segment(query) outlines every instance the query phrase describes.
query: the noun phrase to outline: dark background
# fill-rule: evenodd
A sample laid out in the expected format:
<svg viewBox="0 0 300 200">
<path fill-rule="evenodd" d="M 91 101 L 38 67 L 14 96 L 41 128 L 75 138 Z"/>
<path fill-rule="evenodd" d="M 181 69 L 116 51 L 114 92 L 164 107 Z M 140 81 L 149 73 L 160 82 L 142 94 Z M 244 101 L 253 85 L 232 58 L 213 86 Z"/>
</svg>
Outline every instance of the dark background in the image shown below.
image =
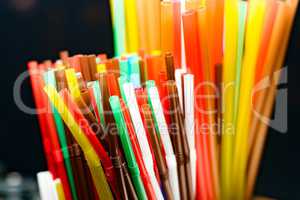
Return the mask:
<svg viewBox="0 0 300 200">
<path fill-rule="evenodd" d="M 0 100 L 1 104 L 0 135 L 0 162 L 4 163 L 9 171 L 18 171 L 27 176 L 34 176 L 39 171 L 46 169 L 42 151 L 41 140 L 36 116 L 25 114 L 18 109 L 13 100 L 13 85 L 18 75 L 26 70 L 26 62 L 33 59 L 41 61 L 49 58 L 53 60 L 57 58 L 57 53 L 61 50 L 68 49 L 72 54 L 81 53 L 86 54 L 106 52 L 109 56 L 113 56 L 113 45 L 108 0 L 0 0 L 0 76 L 1 86 Z M 285 199 L 300 199 L 300 185 L 299 166 L 300 133 L 297 125 L 300 108 L 300 97 L 298 89 L 299 83 L 299 49 L 299 40 L 300 16 L 298 11 L 295 22 L 285 64 L 289 66 L 289 84 L 284 86 L 289 88 L 289 130 L 287 134 L 281 134 L 271 129 L 269 135 L 256 189 L 256 194 Z M 22 97 L 26 105 L 33 106 L 32 95 L 28 79 L 22 86 Z"/>
</svg>

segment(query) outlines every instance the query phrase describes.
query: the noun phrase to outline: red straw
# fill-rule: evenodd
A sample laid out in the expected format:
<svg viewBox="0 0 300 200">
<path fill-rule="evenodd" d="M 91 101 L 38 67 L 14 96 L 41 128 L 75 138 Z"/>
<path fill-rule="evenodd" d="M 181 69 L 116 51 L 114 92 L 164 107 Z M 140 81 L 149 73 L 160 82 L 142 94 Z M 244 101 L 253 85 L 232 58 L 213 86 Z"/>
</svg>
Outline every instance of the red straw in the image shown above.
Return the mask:
<svg viewBox="0 0 300 200">
<path fill-rule="evenodd" d="M 45 144 L 45 151 L 50 172 L 52 173 L 54 179 L 59 178 L 61 179 L 66 199 L 71 200 L 72 199 L 70 191 L 69 184 L 64 164 L 61 150 L 53 118 L 50 105 L 48 99 L 46 95 L 43 91 L 44 83 L 42 77 L 42 70 L 43 66 L 38 66 L 38 62 L 28 62 L 28 69 L 30 74 L 32 86 L 37 109 L 38 108 L 41 113 L 38 114 L 39 121 L 43 138 L 43 144 Z"/>
<path fill-rule="evenodd" d="M 174 38 L 173 36 L 174 42 L 173 41 L 174 47 L 174 51 L 173 49 L 174 55 L 174 62 L 175 68 L 180 68 L 181 66 L 181 45 L 181 25 L 181 5 L 180 1 L 176 0 L 174 0 L 173 3 L 173 20 Z"/>
<path fill-rule="evenodd" d="M 117 81 L 114 74 L 112 73 L 108 73 L 106 74 L 107 88 L 108 86 L 110 96 L 119 96 L 120 98 L 120 92 Z"/>
<path fill-rule="evenodd" d="M 101 161 L 101 165 L 102 164 L 108 181 L 112 189 L 112 190 L 119 200 L 119 193 L 117 188 L 116 177 L 112 162 L 107 154 L 107 153 L 102 145 L 99 141 L 94 131 L 90 127 L 88 122 L 81 112 L 80 109 L 74 101 L 66 88 L 59 93 L 68 107 L 70 111 L 74 117 L 75 120 L 79 125 L 82 129 L 86 136 L 90 142 Z"/>
<path fill-rule="evenodd" d="M 94 91 L 92 87 L 91 87 L 89 88 L 88 89 L 90 98 L 92 107 L 93 107 L 93 109 L 97 118 L 99 125 L 101 122 L 100 116 L 96 101 Z"/>
</svg>

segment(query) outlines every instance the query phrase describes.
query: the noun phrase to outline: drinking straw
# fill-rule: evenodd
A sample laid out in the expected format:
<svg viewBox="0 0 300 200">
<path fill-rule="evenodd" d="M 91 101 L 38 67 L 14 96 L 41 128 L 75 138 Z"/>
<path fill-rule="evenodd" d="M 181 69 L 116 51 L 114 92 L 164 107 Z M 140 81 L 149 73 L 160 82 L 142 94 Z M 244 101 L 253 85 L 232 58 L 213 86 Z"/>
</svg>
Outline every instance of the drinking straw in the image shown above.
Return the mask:
<svg viewBox="0 0 300 200">
<path fill-rule="evenodd" d="M 111 0 L 111 4 L 113 16 L 113 24 L 114 44 L 115 56 L 120 56 L 124 53 L 126 53 L 127 49 L 125 39 L 126 41 L 126 28 L 125 21 L 124 4 L 124 0 Z"/>
<path fill-rule="evenodd" d="M 104 73 L 106 70 L 106 65 L 103 63 L 99 63 L 101 64 L 97 64 L 97 73 Z"/>
<path fill-rule="evenodd" d="M 267 129 L 267 124 L 261 123 L 255 126 L 255 129 L 258 133 L 258 137 L 256 138 L 255 147 L 252 154 L 251 159 L 249 162 L 248 171 L 248 177 L 246 195 L 246 200 L 251 198 L 256 179 L 258 171 L 259 165 L 262 155 L 264 144 L 266 139 Z M 284 60 L 285 54 L 288 44 L 290 31 L 291 31 L 292 24 L 297 8 L 299 1 L 297 0 L 292 0 L 285 2 L 288 7 L 287 16 L 285 17 L 286 21 L 284 34 L 282 36 L 282 40 L 277 39 L 282 42 L 280 47 L 278 53 L 277 59 L 274 71 L 276 71 L 281 68 Z M 263 105 L 264 110 L 260 113 L 264 116 L 268 117 L 271 115 L 274 102 L 277 85 L 278 78 L 281 73 L 276 73 L 273 78 L 274 83 L 272 84 L 268 94 L 265 100 L 264 107 Z M 279 4 L 276 20 L 277 21 L 280 11 L 280 6 Z M 276 23 L 275 21 L 273 32 L 275 32 L 275 27 Z M 284 21 L 284 18 L 281 19 Z"/>
<path fill-rule="evenodd" d="M 191 71 L 195 76 L 195 83 L 198 84 L 199 82 L 199 78 L 200 72 L 199 74 L 197 69 L 198 69 L 201 63 L 200 53 L 199 44 L 197 19 L 197 15 L 196 11 L 192 10 L 188 10 L 190 11 L 184 12 L 182 18 L 183 18 L 184 38 L 185 44 L 186 64 L 187 69 Z"/>
<path fill-rule="evenodd" d="M 174 39 L 173 44 L 174 60 L 175 68 L 179 68 L 183 66 L 182 63 L 182 29 L 181 8 L 181 2 L 178 0 L 174 0 L 172 1 L 173 7 L 173 31 L 172 31 L 174 34 L 173 41 Z"/>
<path fill-rule="evenodd" d="M 139 50 L 142 50 L 148 52 L 149 48 L 148 33 L 148 26 L 146 8 L 147 5 L 146 4 L 147 0 L 138 0 L 137 2 L 136 0 L 137 6 L 137 12 L 138 18 L 137 16 L 139 32 Z"/>
<path fill-rule="evenodd" d="M 183 108 L 183 97 L 184 99 L 183 95 L 182 80 L 182 75 L 187 72 L 186 71 L 185 69 L 176 69 L 175 72 L 175 77 L 176 85 L 178 89 L 178 92 L 180 103 L 181 108 Z"/>
<path fill-rule="evenodd" d="M 104 115 L 103 107 L 102 103 L 103 101 L 103 97 L 102 97 L 100 88 L 99 81 L 96 81 L 92 83 L 92 86 L 95 99 L 99 114 L 101 124 L 103 125 L 105 124 Z"/>
<path fill-rule="evenodd" d="M 113 199 L 113 197 L 108 184 L 107 183 L 104 172 L 99 159 L 95 151 L 91 145 L 88 139 L 83 131 L 77 123 L 66 105 L 53 86 L 47 85 L 44 89 L 53 105 L 57 110 L 60 114 L 62 118 L 70 130 L 72 134 L 81 147 L 85 154 L 90 171 L 92 175 L 93 181 L 100 199 Z"/>
<path fill-rule="evenodd" d="M 120 150 L 119 145 L 118 136 L 116 132 L 116 124 L 110 107 L 109 98 L 109 93 L 106 81 L 104 78 L 100 80 L 102 90 L 101 91 L 103 98 L 103 106 L 105 117 L 105 124 L 108 129 L 107 131 L 109 140 L 109 154 L 116 172 L 117 177 L 117 181 L 118 187 L 120 191 L 122 199 L 137 199 L 137 196 L 130 178 L 130 176 L 128 172 L 126 162 L 125 164 L 124 159 L 121 151 Z"/>
<path fill-rule="evenodd" d="M 128 82 L 129 80 L 130 73 L 129 69 L 129 66 L 128 59 L 126 58 L 121 58 L 119 62 L 120 66 L 120 76 L 124 76 L 125 77 Z"/>
<path fill-rule="evenodd" d="M 216 124 L 215 113 L 215 109 L 216 109 L 214 96 L 216 94 L 214 82 L 214 70 L 211 66 L 210 62 L 212 55 L 209 54 L 211 50 L 211 46 L 209 41 L 208 32 L 204 30 L 207 26 L 208 20 L 207 21 L 208 15 L 206 8 L 202 8 L 197 10 L 198 23 L 199 29 L 198 28 L 200 50 L 200 54 L 202 62 L 200 70 L 201 74 L 202 74 L 201 79 L 204 83 L 200 85 L 200 92 L 204 97 L 203 101 L 204 109 L 203 111 L 206 118 L 207 117 L 209 129 L 208 139 L 209 151 L 209 156 L 211 168 L 211 175 L 213 183 L 213 195 L 218 199 L 220 194 L 219 177 L 219 170 L 217 160 L 218 160 L 217 153 L 217 138 L 215 132 L 216 131 L 214 125 Z"/>
<path fill-rule="evenodd" d="M 84 80 L 88 81 L 92 81 L 92 76 L 89 65 L 89 60 L 87 56 L 86 56 L 83 55 L 79 57 L 80 65 L 81 72 L 83 76 Z"/>
<path fill-rule="evenodd" d="M 149 199 L 156 199 L 154 188 L 151 183 L 149 174 L 148 173 L 145 166 L 148 163 L 144 163 L 143 161 L 141 152 L 140 147 L 137 140 L 136 133 L 133 126 L 128 108 L 126 106 L 123 100 L 121 98 L 120 102 L 123 113 L 124 118 L 127 128 L 129 136 L 132 146 L 135 157 L 141 174 L 141 178 L 144 185 L 145 190 Z M 161 197 L 163 200 L 163 197 L 161 193 Z M 158 188 L 160 191 L 159 187 Z"/>
<path fill-rule="evenodd" d="M 199 67 L 202 63 L 200 54 L 199 43 L 199 39 L 197 19 L 197 15 L 196 11 L 188 11 L 183 14 L 184 35 L 186 52 L 186 59 L 187 69 L 191 71 L 194 75 L 195 85 L 198 85 L 203 78 L 203 74 Z M 198 130 L 196 134 L 196 143 L 197 157 L 199 160 L 196 165 L 197 165 L 197 186 L 197 193 L 200 193 L 199 198 L 207 198 L 212 196 L 211 184 L 212 182 L 210 175 L 209 159 L 208 154 L 208 138 L 207 133 L 202 133 L 204 131 Z M 208 123 L 206 118 L 201 111 L 204 105 L 201 99 L 197 98 L 195 102 L 195 106 L 200 106 L 201 109 L 196 112 L 196 115 L 200 123 Z"/>
<path fill-rule="evenodd" d="M 126 28 L 126 41 L 127 51 L 128 53 L 137 52 L 139 48 L 138 28 L 138 24 L 137 19 L 138 21 L 137 13 L 137 9 L 136 0 L 124 0 L 125 12 L 125 16 L 126 22 L 125 20 Z"/>
<path fill-rule="evenodd" d="M 174 56 L 170 53 L 166 53 L 165 56 L 165 60 L 167 72 L 167 79 L 170 80 L 175 80 L 175 67 L 174 60 L 175 62 Z"/>
<path fill-rule="evenodd" d="M 64 157 L 64 161 L 68 178 L 73 199 L 75 200 L 79 199 L 77 197 L 75 184 L 72 169 L 71 163 L 69 158 L 70 158 L 65 132 L 63 122 L 59 114 L 56 109 L 52 106 L 51 106 L 53 113 L 53 117 L 56 125 L 56 129 L 58 134 L 59 139 L 63 157 Z M 45 84 L 49 84 L 56 88 L 56 84 L 55 75 L 53 70 L 49 70 L 49 71 L 44 73 L 44 80 Z"/>
<path fill-rule="evenodd" d="M 249 11 L 246 31 L 245 44 L 245 51 L 241 76 L 242 82 L 241 81 L 240 91 L 239 106 L 237 122 L 236 129 L 236 136 L 234 157 L 233 168 L 233 182 L 234 194 L 235 198 L 241 199 L 244 197 L 245 189 L 246 173 L 248 142 L 250 122 L 251 112 L 251 93 L 253 86 L 255 78 L 255 70 L 261 36 L 262 28 L 266 6 L 265 1 L 255 1 L 250 1 L 249 7 Z"/>
<path fill-rule="evenodd" d="M 207 19 L 209 31 L 208 30 L 209 35 L 208 35 L 210 39 L 209 42 L 211 44 L 210 53 L 211 57 L 211 61 L 210 65 L 212 68 L 212 74 L 213 72 L 213 67 L 217 64 L 222 63 L 223 57 L 223 33 L 224 13 L 224 0 L 206 0 L 206 6 L 208 14 L 208 19 Z"/>
<path fill-rule="evenodd" d="M 117 128 L 120 135 L 121 144 L 122 144 L 126 160 L 127 161 L 132 180 L 136 190 L 139 199 L 147 199 L 147 196 L 140 175 L 140 171 L 138 167 L 134 153 L 132 149 L 132 145 L 130 141 L 123 114 L 122 113 L 119 97 L 117 96 L 111 96 L 109 100 L 113 114 L 117 124 Z"/>
<path fill-rule="evenodd" d="M 67 200 L 73 199 L 71 194 L 67 175 L 63 160 L 63 156 L 61 150 L 55 124 L 51 110 L 50 104 L 46 96 L 43 92 L 42 89 L 44 85 L 43 77 L 42 76 L 43 71 L 37 69 L 34 63 L 29 63 L 29 72 L 32 77 L 31 78 L 36 80 L 32 80 L 32 84 L 36 84 L 36 85 L 32 87 L 37 87 L 37 91 L 38 98 L 40 102 L 38 103 L 40 104 L 38 108 L 42 109 L 44 110 L 39 110 L 40 114 L 41 116 L 42 114 L 42 120 L 45 122 L 42 122 L 41 126 L 45 126 L 49 137 L 49 141 L 51 145 L 51 149 L 53 155 L 55 170 L 54 178 L 60 178 L 62 181 L 66 196 Z"/>
<path fill-rule="evenodd" d="M 153 118 L 157 125 L 156 128 L 157 132 L 159 135 L 163 145 L 165 151 L 166 157 L 165 156 L 167 166 L 169 171 L 169 179 L 171 184 L 171 188 L 175 199 L 180 199 L 180 196 L 178 179 L 177 166 L 176 168 L 177 163 L 172 144 L 169 131 L 168 130 L 168 126 L 165 119 L 163 110 L 162 105 L 160 101 L 158 90 L 156 86 L 152 86 L 147 88 L 147 91 L 149 99 L 149 103 L 151 107 L 151 109 L 153 113 Z"/>
<path fill-rule="evenodd" d="M 68 87 L 72 96 L 75 98 L 78 97 L 80 97 L 80 91 L 78 82 L 76 77 L 75 70 L 71 68 L 70 69 L 66 69 L 65 72 L 66 77 L 68 85 Z"/>
<path fill-rule="evenodd" d="M 242 66 L 242 62 L 244 47 L 244 38 L 245 28 L 247 13 L 248 2 L 246 1 L 239 1 L 238 4 L 239 9 L 238 12 L 239 17 L 238 18 L 238 38 L 237 45 L 236 64 L 236 69 L 235 88 L 235 92 L 234 107 L 234 111 L 233 122 L 235 125 L 237 117 L 238 109 L 239 102 L 238 101 L 240 92 L 241 72 Z"/>
<path fill-rule="evenodd" d="M 165 68 L 164 61 L 161 55 L 162 54 L 152 54 L 146 57 L 147 71 L 147 80 L 154 80 L 157 84 L 159 81 L 159 73 L 162 71 L 166 71 Z"/>
<path fill-rule="evenodd" d="M 224 87 L 226 88 L 226 92 L 223 93 L 224 101 L 224 115 L 223 113 L 224 126 L 222 130 L 222 139 L 221 162 L 221 178 L 222 198 L 227 199 L 231 199 L 232 190 L 231 189 L 232 184 L 231 183 L 232 168 L 233 156 L 233 152 L 234 138 L 235 132 L 234 128 L 228 128 L 233 125 L 234 97 L 235 88 L 236 62 L 237 47 L 238 31 L 238 1 L 224 0 L 224 31 L 224 40 L 223 81 Z"/>
<path fill-rule="evenodd" d="M 37 110 L 40 111 L 40 112 L 37 116 L 38 117 L 39 125 L 41 132 L 44 151 L 47 163 L 48 170 L 54 175 L 52 176 L 56 176 L 56 169 L 52 152 L 51 147 L 52 146 L 50 140 L 48 133 L 46 121 L 44 113 L 40 113 L 43 112 L 47 112 L 43 102 L 43 96 L 42 91 L 40 85 L 42 81 L 42 80 L 39 74 L 42 73 L 38 70 L 38 66 L 37 62 L 33 61 L 28 63 L 28 70 L 30 77 L 31 85 L 34 99 Z"/>
<path fill-rule="evenodd" d="M 146 167 L 148 174 L 149 174 L 151 183 L 155 190 L 155 194 L 158 199 L 161 199 L 162 195 L 161 191 L 160 190 L 159 185 L 155 177 L 155 173 L 154 171 L 152 155 L 149 144 L 147 139 L 145 130 L 137 102 L 134 90 L 132 83 L 126 83 L 123 85 L 124 95 L 125 93 L 125 98 L 124 98 L 129 110 L 133 125 L 135 129 L 137 138 L 140 146 L 143 160 L 146 165 Z"/>
<path fill-rule="evenodd" d="M 256 83 L 261 80 L 262 76 L 262 72 L 264 64 L 268 50 L 270 42 L 272 31 L 273 29 L 276 16 L 278 7 L 278 3 L 277 1 L 269 0 L 268 2 L 267 0 L 268 8 L 266 11 L 266 14 L 263 31 L 262 34 L 262 38 L 261 42 L 259 55 L 257 63 L 256 73 L 256 77 L 255 82 Z"/>
<path fill-rule="evenodd" d="M 108 86 L 110 96 L 120 96 L 120 92 L 117 81 L 113 73 L 106 73 L 105 76 L 107 84 L 107 88 Z"/>
<path fill-rule="evenodd" d="M 194 99 L 194 76 L 191 74 L 185 74 L 184 76 L 183 74 L 184 96 L 184 105 L 185 123 L 185 127 L 187 135 L 187 140 L 189 145 L 190 153 L 191 165 L 192 179 L 193 187 L 193 191 L 194 197 L 196 194 L 196 163 L 197 157 L 196 159 L 195 138 L 195 133 L 194 129 L 195 125 L 195 120 Z"/>
<path fill-rule="evenodd" d="M 154 0 L 150 1 L 145 1 L 146 5 L 146 21 L 148 28 L 147 27 L 148 34 L 147 32 L 148 38 L 147 37 L 148 42 L 148 53 L 154 50 L 160 50 L 161 48 L 161 36 L 160 23 L 161 19 L 160 6 L 160 0 Z"/>
<path fill-rule="evenodd" d="M 173 200 L 174 198 L 174 193 L 172 193 L 170 182 L 168 178 L 168 170 L 166 165 L 164 161 L 163 154 L 162 156 L 160 145 L 158 141 L 157 134 L 155 131 L 154 123 L 152 119 L 151 109 L 149 105 L 145 103 L 142 107 L 142 111 L 145 121 L 145 126 L 147 127 L 149 134 L 150 132 L 151 141 L 154 151 L 155 157 L 157 160 L 159 172 L 162 181 L 163 189 L 165 193 L 167 199 Z"/>
<path fill-rule="evenodd" d="M 54 182 L 55 187 L 57 192 L 58 200 L 65 200 L 65 197 L 61 181 L 60 179 L 56 179 Z"/>
<path fill-rule="evenodd" d="M 109 158 L 105 150 L 94 132 L 89 125 L 89 123 L 86 118 L 85 118 L 81 112 L 80 108 L 84 107 L 81 97 L 75 99 L 76 103 L 75 103 L 74 101 L 67 91 L 68 90 L 62 90 L 61 95 L 64 100 L 70 109 L 74 116 L 75 120 L 80 126 L 81 127 L 83 132 L 87 137 L 99 158 L 104 169 L 107 180 L 109 183 L 114 193 L 117 197 L 119 197 L 117 191 L 116 184 L 115 173 L 112 167 L 112 162 Z M 81 106 L 78 106 L 75 104 L 78 103 L 81 102 Z M 86 105 L 85 107 L 88 108 Z"/>
<path fill-rule="evenodd" d="M 161 27 L 161 47 L 162 53 L 171 52 L 173 55 L 174 53 L 174 30 L 174 23 L 173 10 L 174 12 L 173 6 L 173 2 L 169 1 L 161 1 L 160 3 L 161 19 L 161 23 L 160 21 Z"/>
<path fill-rule="evenodd" d="M 130 70 L 130 74 L 129 78 L 130 82 L 132 82 L 134 86 L 134 88 L 140 88 L 141 86 L 140 69 L 139 62 L 139 58 L 137 56 L 133 56 L 128 59 Z"/>
<path fill-rule="evenodd" d="M 183 17 L 182 19 L 183 14 L 185 11 L 185 0 L 180 0 L 181 7 L 180 9 L 180 13 L 181 29 L 181 67 L 185 69 L 186 69 L 186 62 L 185 49 L 184 34 L 183 21 Z M 175 7 L 174 8 L 175 10 Z"/>
<path fill-rule="evenodd" d="M 180 128 L 178 116 L 176 113 L 178 112 L 178 108 L 176 106 L 175 97 L 173 92 L 173 85 L 167 83 L 168 94 L 170 98 L 170 113 L 172 122 L 171 124 L 175 127 L 170 128 L 171 133 L 173 137 L 173 142 L 176 156 L 177 160 L 178 175 L 180 192 L 180 198 L 183 199 L 188 199 L 188 191 L 187 187 L 188 187 L 186 179 L 187 179 L 185 172 L 185 153 L 183 149 L 183 145 L 181 139 L 180 132 Z"/>
<path fill-rule="evenodd" d="M 263 50 L 267 51 L 264 62 L 260 63 L 260 60 L 257 61 L 257 68 L 262 68 L 259 70 L 257 69 L 256 72 L 260 74 L 256 74 L 256 78 L 263 79 L 258 81 L 263 81 L 268 78 L 272 77 L 273 70 L 275 65 L 278 54 L 278 50 L 282 44 L 283 34 L 285 33 L 287 20 L 288 10 L 288 5 L 282 2 L 276 2 L 277 6 L 277 14 L 276 14 L 272 32 L 270 33 L 270 37 L 268 46 L 267 50 L 265 49 Z M 253 107 L 258 110 L 260 114 L 262 108 L 258 107 L 260 105 L 261 107 L 264 102 L 267 90 L 263 90 L 265 91 L 259 91 L 254 97 Z M 257 135 L 257 132 L 251 131 L 249 135 L 249 140 L 248 153 L 250 154 L 253 148 L 255 143 L 255 139 Z M 258 120 L 256 118 L 253 113 L 251 122 L 256 128 Z M 257 85 L 261 82 L 256 82 Z M 260 47 L 263 48 L 263 46 Z"/>
<path fill-rule="evenodd" d="M 39 172 L 37 175 L 37 179 L 39 190 L 39 192 L 41 200 L 58 200 L 57 194 L 53 183 L 53 178 L 51 172 L 47 171 L 43 171 L 45 172 Z"/>
</svg>

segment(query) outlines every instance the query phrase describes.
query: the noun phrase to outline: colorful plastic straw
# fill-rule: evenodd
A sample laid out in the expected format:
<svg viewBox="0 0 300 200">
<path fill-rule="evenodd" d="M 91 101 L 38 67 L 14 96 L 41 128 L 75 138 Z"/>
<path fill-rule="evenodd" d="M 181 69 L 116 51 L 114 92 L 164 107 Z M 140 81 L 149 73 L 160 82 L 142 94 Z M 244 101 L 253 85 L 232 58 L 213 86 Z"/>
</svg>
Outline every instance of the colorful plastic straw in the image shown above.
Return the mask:
<svg viewBox="0 0 300 200">
<path fill-rule="evenodd" d="M 59 114 L 56 109 L 52 106 L 53 115 L 56 126 L 56 128 L 58 135 L 60 143 L 66 169 L 71 190 L 73 199 L 76 200 L 78 199 L 77 196 L 75 184 L 72 169 L 72 167 L 69 154 L 65 131 L 63 122 Z M 44 73 L 44 78 L 45 84 L 47 84 L 52 85 L 55 89 L 56 87 L 56 81 L 55 77 L 54 72 L 53 70 L 49 70 L 49 71 Z"/>
<path fill-rule="evenodd" d="M 125 156 L 134 185 L 139 199 L 147 199 L 147 196 L 140 175 L 140 171 L 137 164 L 132 148 L 132 144 L 131 144 L 126 126 L 123 114 L 122 113 L 119 97 L 117 96 L 111 96 L 109 100 L 113 113 L 115 119 L 117 124 L 117 126 L 119 133 Z"/>
<path fill-rule="evenodd" d="M 147 88 L 147 91 L 149 99 L 149 104 L 150 104 L 153 115 L 154 120 L 157 124 L 157 133 L 159 133 L 159 136 L 161 140 L 165 151 L 166 157 L 165 156 L 167 166 L 169 171 L 169 179 L 171 184 L 171 188 L 174 196 L 174 199 L 180 199 L 178 178 L 177 167 L 176 168 L 177 163 L 174 152 L 170 136 L 168 129 L 168 126 L 165 119 L 164 114 L 157 87 L 156 86 L 152 86 Z"/>
<path fill-rule="evenodd" d="M 145 130 L 137 102 L 134 89 L 132 83 L 126 83 L 123 85 L 124 95 L 125 93 L 125 98 L 124 98 L 129 110 L 134 128 L 135 128 L 136 134 L 139 144 L 140 148 L 141 146 L 141 151 L 144 163 L 146 164 L 146 168 L 148 173 L 149 174 L 152 185 L 154 188 L 157 199 L 161 199 L 162 198 L 162 194 L 157 181 L 155 177 L 155 172 L 154 172 L 152 156 L 149 144 L 147 139 Z"/>
<path fill-rule="evenodd" d="M 47 94 L 49 99 L 60 114 L 62 118 L 70 130 L 72 134 L 82 149 L 86 157 L 89 168 L 92 175 L 93 181 L 97 191 L 97 193 L 100 199 L 113 199 L 113 197 L 105 176 L 104 172 L 99 159 L 95 151 L 92 147 L 90 143 L 80 127 L 75 120 L 73 116 L 66 105 L 53 86 L 47 85 L 44 89 Z"/>
<path fill-rule="evenodd" d="M 161 49 L 163 53 L 170 52 L 173 54 L 174 54 L 174 30 L 174 26 L 173 19 L 174 21 L 173 13 L 174 11 L 173 6 L 173 2 L 169 1 L 161 1 L 161 45 Z"/>
<path fill-rule="evenodd" d="M 246 21 L 248 5 L 248 2 L 246 1 L 239 1 L 238 4 L 239 8 L 238 12 L 239 17 L 238 18 L 238 34 L 236 62 L 236 69 L 235 88 L 235 92 L 234 107 L 234 111 L 233 122 L 235 125 L 237 116 L 239 101 L 238 103 L 239 97 L 241 77 L 242 61 L 244 50 L 244 38 Z"/>
<path fill-rule="evenodd" d="M 258 171 L 260 161 L 262 156 L 263 148 L 265 143 L 267 132 L 267 124 L 261 123 L 261 122 L 252 129 L 258 132 L 258 135 L 255 142 L 255 147 L 252 154 L 251 159 L 249 162 L 248 171 L 248 175 L 246 195 L 247 200 L 251 198 L 253 191 Z M 293 21 L 297 8 L 299 1 L 297 0 L 292 0 L 285 2 L 288 7 L 287 16 L 284 18 L 287 20 L 282 19 L 282 21 L 285 21 L 285 30 L 282 36 L 283 40 L 277 39 L 282 42 L 277 55 L 277 61 L 275 67 L 273 71 L 275 72 L 281 68 L 284 60 L 285 54 L 288 44 L 289 39 L 289 35 L 291 31 Z M 268 117 L 271 115 L 275 97 L 278 78 L 279 80 L 280 73 L 277 73 L 277 75 L 275 74 L 273 78 L 274 83 L 272 84 L 263 106 L 264 110 L 260 113 L 264 116 Z M 280 12 L 280 8 L 278 8 L 278 12 L 277 17 L 278 17 Z M 274 24 L 274 32 L 276 30 Z"/>
<path fill-rule="evenodd" d="M 138 24 L 137 19 L 138 21 L 137 13 L 137 9 L 136 0 L 124 0 L 125 9 L 126 29 L 126 41 L 127 53 L 131 53 L 136 52 L 139 50 L 139 46 L 138 29 Z M 120 1 L 116 2 L 119 3 L 119 2 Z"/>
<path fill-rule="evenodd" d="M 120 56 L 127 51 L 126 42 L 126 28 L 125 21 L 124 4 L 124 0 L 111 0 L 111 5 L 113 12 L 113 23 L 114 43 L 115 54 L 116 56 Z"/>
<path fill-rule="evenodd" d="M 246 32 L 245 43 L 245 52 L 241 77 L 242 80 L 240 88 L 240 94 L 238 115 L 236 129 L 236 138 L 234 150 L 233 175 L 233 182 L 232 182 L 234 194 L 234 198 L 240 199 L 244 198 L 245 190 L 246 172 L 248 149 L 248 142 L 249 132 L 251 113 L 251 95 L 253 86 L 255 79 L 255 70 L 258 54 L 260 41 L 266 7 L 266 2 L 264 1 L 252 0 L 249 5 L 249 11 L 248 15 Z"/>
<path fill-rule="evenodd" d="M 236 69 L 237 42 L 238 36 L 238 0 L 224 0 L 224 41 L 223 80 L 224 87 L 223 98 L 224 103 L 223 104 L 224 112 L 223 117 L 224 121 L 224 125 L 222 131 L 222 139 L 221 162 L 221 172 L 222 198 L 227 199 L 231 199 L 232 190 L 231 189 L 232 184 L 231 180 L 232 174 L 233 150 L 235 130 L 233 124 L 234 100 Z"/>
</svg>

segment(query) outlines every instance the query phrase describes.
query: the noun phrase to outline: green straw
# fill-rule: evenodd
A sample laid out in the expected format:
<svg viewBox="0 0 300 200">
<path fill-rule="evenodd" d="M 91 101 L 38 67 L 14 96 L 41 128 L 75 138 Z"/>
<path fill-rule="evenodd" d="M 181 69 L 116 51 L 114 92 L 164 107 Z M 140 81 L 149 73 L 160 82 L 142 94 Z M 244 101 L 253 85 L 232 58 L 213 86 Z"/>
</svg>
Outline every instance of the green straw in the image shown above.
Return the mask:
<svg viewBox="0 0 300 200">
<path fill-rule="evenodd" d="M 139 63 L 139 59 L 136 55 L 134 56 L 130 56 L 132 57 L 128 58 L 129 66 L 129 70 L 130 72 L 129 77 L 131 83 L 132 81 L 134 88 L 140 88 L 141 86 L 140 69 Z"/>
<path fill-rule="evenodd" d="M 154 121 L 155 127 L 158 137 L 159 140 L 160 138 L 160 134 L 161 134 L 159 130 L 157 119 L 156 115 L 154 113 L 153 105 L 151 96 L 150 96 L 149 92 L 148 92 L 150 88 L 155 87 L 156 87 L 155 81 L 153 80 L 149 80 L 147 81 L 146 82 L 146 87 L 148 96 L 148 100 L 152 113 Z"/>
<path fill-rule="evenodd" d="M 119 86 L 121 94 L 121 96 L 123 99 L 127 99 L 124 97 L 126 97 L 124 93 L 123 84 L 127 82 L 128 82 L 125 76 L 120 76 L 118 79 Z"/>
<path fill-rule="evenodd" d="M 124 0 L 112 0 L 111 3 L 113 7 L 112 9 L 114 10 L 112 12 L 113 16 L 112 18 L 113 22 L 113 26 L 114 42 L 115 56 L 121 56 L 122 54 L 126 52 L 125 39 L 126 35 L 125 30 L 126 30 L 125 25 L 124 3 Z"/>
<path fill-rule="evenodd" d="M 238 111 L 240 88 L 241 77 L 242 63 L 243 54 L 244 46 L 244 42 L 245 28 L 247 12 L 247 5 L 248 5 L 247 1 L 239 1 L 239 5 L 238 30 L 238 35 L 237 52 L 237 56 L 236 65 L 237 63 L 236 70 L 236 81 L 234 105 L 234 114 L 233 123 L 236 124 L 237 115 Z"/>
<path fill-rule="evenodd" d="M 68 151 L 68 147 L 65 133 L 64 126 L 63 122 L 58 112 L 55 107 L 51 104 L 51 108 L 53 112 L 53 115 L 56 126 L 57 131 L 60 143 L 66 169 L 70 186 L 73 199 L 78 200 L 78 199 L 76 191 L 75 183 L 73 175 L 72 169 L 69 152 Z M 49 71 L 45 72 L 43 77 L 46 85 L 51 85 L 55 88 L 57 87 L 56 82 L 55 75 L 53 69 Z"/>
<path fill-rule="evenodd" d="M 111 96 L 110 99 L 109 99 L 113 114 L 116 121 L 118 131 L 120 135 L 120 138 L 123 149 L 130 173 L 137 193 L 138 199 L 144 200 L 148 199 L 140 176 L 140 172 L 135 158 L 134 152 L 133 152 L 131 143 L 127 129 L 124 118 L 123 116 L 119 98 L 118 96 Z"/>
<path fill-rule="evenodd" d="M 100 117 L 101 124 L 104 126 L 105 125 L 104 114 L 102 103 L 103 97 L 102 99 L 100 85 L 99 86 L 99 81 L 94 81 L 92 82 L 92 86 L 95 96 L 95 98 L 98 110 Z"/>
<path fill-rule="evenodd" d="M 122 59 L 119 61 L 120 67 L 120 76 L 122 76 L 126 78 L 126 80 L 130 81 L 129 80 L 129 75 L 130 73 L 129 68 L 129 64 L 127 59 Z"/>
</svg>

